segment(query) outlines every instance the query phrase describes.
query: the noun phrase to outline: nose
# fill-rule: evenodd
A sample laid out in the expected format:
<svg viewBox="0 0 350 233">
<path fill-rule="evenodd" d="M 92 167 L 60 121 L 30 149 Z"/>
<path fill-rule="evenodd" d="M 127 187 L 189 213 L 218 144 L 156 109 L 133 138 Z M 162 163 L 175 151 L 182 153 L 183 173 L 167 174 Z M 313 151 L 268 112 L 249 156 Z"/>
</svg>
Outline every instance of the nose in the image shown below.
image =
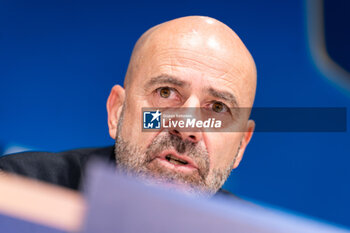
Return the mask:
<svg viewBox="0 0 350 233">
<path fill-rule="evenodd" d="M 195 128 L 190 129 L 192 128 L 181 127 L 177 126 L 170 129 L 169 132 L 170 134 L 175 135 L 182 138 L 182 140 L 187 140 L 196 143 L 202 140 L 203 136 L 203 133 L 201 129 Z M 196 119 L 196 120 L 200 119 L 200 102 L 196 96 L 190 96 L 187 100 L 182 106 L 180 111 L 182 116 L 183 115 L 189 115 Z M 185 121 L 189 118 L 185 117 L 178 117 L 177 120 L 183 120 Z"/>
<path fill-rule="evenodd" d="M 196 132 L 192 131 L 190 132 L 186 132 L 185 130 L 181 129 L 177 129 L 173 128 L 175 129 L 170 129 L 169 132 L 170 134 L 175 135 L 181 138 L 185 141 L 185 140 L 190 141 L 194 143 L 196 143 L 202 140 L 202 132 L 200 131 Z M 187 130 L 189 129 L 185 129 Z"/>
</svg>

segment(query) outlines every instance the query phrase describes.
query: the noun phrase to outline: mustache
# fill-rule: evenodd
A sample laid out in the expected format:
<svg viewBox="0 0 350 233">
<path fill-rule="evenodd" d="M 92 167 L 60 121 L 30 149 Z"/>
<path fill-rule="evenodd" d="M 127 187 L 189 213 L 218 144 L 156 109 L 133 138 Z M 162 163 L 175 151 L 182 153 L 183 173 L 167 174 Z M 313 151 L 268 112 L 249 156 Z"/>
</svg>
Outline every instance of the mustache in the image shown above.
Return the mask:
<svg viewBox="0 0 350 233">
<path fill-rule="evenodd" d="M 148 163 L 155 159 L 162 151 L 173 148 L 178 154 L 186 154 L 190 158 L 197 164 L 198 168 L 199 175 L 200 175 L 204 181 L 209 172 L 209 155 L 206 149 L 201 146 L 197 143 L 187 140 L 183 140 L 180 136 L 169 133 L 163 136 L 160 135 L 155 138 L 146 151 L 146 163 Z"/>
</svg>

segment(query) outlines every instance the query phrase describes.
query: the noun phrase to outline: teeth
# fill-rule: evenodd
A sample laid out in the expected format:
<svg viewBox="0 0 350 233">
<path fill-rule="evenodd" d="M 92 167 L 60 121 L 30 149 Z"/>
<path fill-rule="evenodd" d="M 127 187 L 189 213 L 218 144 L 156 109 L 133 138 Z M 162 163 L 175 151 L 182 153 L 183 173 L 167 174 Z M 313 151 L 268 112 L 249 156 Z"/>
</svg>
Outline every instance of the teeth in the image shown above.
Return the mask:
<svg viewBox="0 0 350 233">
<path fill-rule="evenodd" d="M 178 158 L 173 157 L 170 153 L 169 155 L 166 155 L 165 158 L 171 163 L 175 165 L 184 165 L 188 164 L 188 162 Z"/>
<path fill-rule="evenodd" d="M 180 162 L 172 159 L 171 158 L 169 162 L 175 165 L 182 165 L 184 164 Z"/>
</svg>

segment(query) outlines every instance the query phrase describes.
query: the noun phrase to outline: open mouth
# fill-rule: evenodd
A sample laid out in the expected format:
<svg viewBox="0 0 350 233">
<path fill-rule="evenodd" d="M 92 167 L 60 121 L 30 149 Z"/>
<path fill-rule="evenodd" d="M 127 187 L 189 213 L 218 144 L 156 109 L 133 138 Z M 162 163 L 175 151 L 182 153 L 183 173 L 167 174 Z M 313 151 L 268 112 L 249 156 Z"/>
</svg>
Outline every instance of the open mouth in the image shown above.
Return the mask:
<svg viewBox="0 0 350 233">
<path fill-rule="evenodd" d="M 167 154 L 165 157 L 166 160 L 172 164 L 177 165 L 187 165 L 188 163 L 188 162 L 172 155 L 173 154 Z"/>
<path fill-rule="evenodd" d="M 164 151 L 159 155 L 157 157 L 161 163 L 165 166 L 170 169 L 175 169 L 178 171 L 193 171 L 194 169 L 198 169 L 198 168 L 194 161 L 189 157 L 185 155 L 180 155 L 176 153 L 177 152 L 170 150 L 166 150 L 168 151 Z"/>
</svg>

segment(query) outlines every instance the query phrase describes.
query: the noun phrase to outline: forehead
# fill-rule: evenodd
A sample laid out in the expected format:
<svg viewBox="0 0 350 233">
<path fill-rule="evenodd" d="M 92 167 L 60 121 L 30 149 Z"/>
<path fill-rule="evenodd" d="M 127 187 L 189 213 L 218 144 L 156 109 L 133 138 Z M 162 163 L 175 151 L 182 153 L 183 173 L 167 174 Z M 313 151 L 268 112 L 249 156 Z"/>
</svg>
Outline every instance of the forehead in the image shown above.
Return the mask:
<svg viewBox="0 0 350 233">
<path fill-rule="evenodd" d="M 234 72 L 231 70 L 229 65 L 223 61 L 206 55 L 205 54 L 195 53 L 191 51 L 179 50 L 168 50 L 170 51 L 164 52 L 157 56 L 156 53 L 148 62 L 149 66 L 146 65 L 147 69 L 145 81 L 150 78 L 158 76 L 161 74 L 166 74 L 177 78 L 189 84 L 189 87 L 201 89 L 207 87 L 214 86 L 218 88 L 231 89 L 234 93 L 240 85 L 239 80 Z"/>
<path fill-rule="evenodd" d="M 170 65 L 186 67 L 192 67 L 195 69 L 215 74 L 215 75 L 226 74 L 230 75 L 245 70 L 249 62 L 247 60 L 244 53 L 245 51 L 238 45 L 224 36 L 215 35 L 214 33 L 204 33 L 193 28 L 191 31 L 179 33 L 159 33 L 149 38 L 143 49 L 143 55 L 149 59 L 145 60 L 151 62 L 157 65 Z"/>
<path fill-rule="evenodd" d="M 190 31 L 179 33 L 176 32 L 158 33 L 146 39 L 139 53 L 135 77 L 138 84 L 145 83 L 151 78 L 164 74 L 180 78 L 187 81 L 193 86 L 199 87 L 208 86 L 214 86 L 221 89 L 230 90 L 237 95 L 238 101 L 241 95 L 246 95 L 250 93 L 243 93 L 248 90 L 249 80 L 248 76 L 252 74 L 249 65 L 249 61 L 243 44 L 237 44 L 225 36 L 218 36 L 213 33 L 203 33 L 194 29 Z"/>
<path fill-rule="evenodd" d="M 146 84 L 149 80 L 166 75 L 173 77 L 185 83 L 187 88 L 198 89 L 206 89 L 210 87 L 214 87 L 217 89 L 225 90 L 233 93 L 238 97 L 240 90 L 244 89 L 244 84 L 240 76 L 239 71 L 235 71 L 231 66 L 222 60 L 209 57 L 201 54 L 184 51 L 175 50 L 162 53 L 158 55 L 154 54 L 144 65 L 141 71 L 142 81 L 138 83 Z"/>
</svg>

